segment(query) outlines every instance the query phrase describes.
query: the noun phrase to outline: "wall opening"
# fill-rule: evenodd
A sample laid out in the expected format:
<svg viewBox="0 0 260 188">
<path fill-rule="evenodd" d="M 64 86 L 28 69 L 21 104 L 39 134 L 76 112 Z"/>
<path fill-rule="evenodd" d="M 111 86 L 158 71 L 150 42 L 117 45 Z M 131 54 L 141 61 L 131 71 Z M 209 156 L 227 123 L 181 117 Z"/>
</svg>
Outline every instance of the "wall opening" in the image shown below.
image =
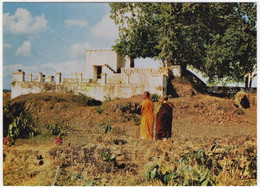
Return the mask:
<svg viewBox="0 0 260 188">
<path fill-rule="evenodd" d="M 97 72 L 97 79 L 101 79 L 102 70 L 102 66 L 96 66 Z"/>
</svg>

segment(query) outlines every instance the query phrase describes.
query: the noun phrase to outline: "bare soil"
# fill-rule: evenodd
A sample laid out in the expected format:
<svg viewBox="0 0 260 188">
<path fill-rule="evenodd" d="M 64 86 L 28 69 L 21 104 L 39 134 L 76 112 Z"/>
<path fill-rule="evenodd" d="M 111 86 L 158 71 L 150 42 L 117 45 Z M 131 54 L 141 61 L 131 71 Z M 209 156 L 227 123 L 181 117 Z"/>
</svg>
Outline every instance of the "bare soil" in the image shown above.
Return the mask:
<svg viewBox="0 0 260 188">
<path fill-rule="evenodd" d="M 222 166 L 233 159 L 239 162 L 249 147 L 253 147 L 256 154 L 257 138 L 256 105 L 252 105 L 247 109 L 236 107 L 233 99 L 213 97 L 208 95 L 197 94 L 168 99 L 175 107 L 173 118 L 172 138 L 166 141 L 148 141 L 139 139 L 139 127 L 134 120 L 133 113 L 123 112 L 120 107 L 129 105 L 136 109 L 141 102 L 143 96 L 134 96 L 129 99 L 119 99 L 106 102 L 99 106 L 86 106 L 74 98 L 72 94 L 46 94 L 42 93 L 21 96 L 9 101 L 14 111 L 21 107 L 32 116 L 40 133 L 33 138 L 16 140 L 15 144 L 11 146 L 3 145 L 3 175 L 4 185 L 23 186 L 31 185 L 35 186 L 68 185 L 80 186 L 87 185 L 129 186 L 138 185 L 151 185 L 158 186 L 163 185 L 159 180 L 149 181 L 145 179 L 146 165 L 154 158 L 165 163 L 173 169 L 180 157 L 190 152 L 202 148 L 208 152 L 212 151 L 212 147 L 217 141 L 219 151 L 226 147 L 231 150 L 229 158 L 220 158 L 219 162 Z M 236 171 L 219 174 L 216 179 L 217 185 L 256 185 L 256 178 L 241 172 Z M 47 124 L 57 124 L 67 131 L 63 144 L 58 147 L 55 143 L 55 136 L 50 133 L 46 127 Z M 104 161 L 103 154 L 107 151 L 115 156 L 114 162 Z M 160 102 L 155 102 L 154 114 L 156 114 L 160 106 Z M 112 130 L 106 133 L 103 126 L 111 126 Z M 134 116 L 140 118 L 139 113 Z"/>
</svg>

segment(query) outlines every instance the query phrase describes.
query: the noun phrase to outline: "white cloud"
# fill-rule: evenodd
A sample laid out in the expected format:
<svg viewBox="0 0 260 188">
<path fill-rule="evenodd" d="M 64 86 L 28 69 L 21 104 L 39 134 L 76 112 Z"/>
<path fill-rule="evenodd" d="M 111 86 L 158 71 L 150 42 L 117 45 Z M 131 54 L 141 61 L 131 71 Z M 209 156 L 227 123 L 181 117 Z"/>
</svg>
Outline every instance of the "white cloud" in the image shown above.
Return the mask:
<svg viewBox="0 0 260 188">
<path fill-rule="evenodd" d="M 65 61 L 67 62 L 57 63 L 50 63 L 39 65 L 34 65 L 26 66 L 19 64 L 18 64 L 3 66 L 3 77 L 9 76 L 10 75 L 14 72 L 15 72 L 19 69 L 20 69 L 25 72 L 25 79 L 27 79 L 27 77 L 31 72 L 34 78 L 36 78 L 39 72 L 47 76 L 55 76 L 57 71 L 62 73 L 62 78 L 69 78 L 71 77 L 71 73 L 76 72 L 84 72 L 82 71 L 85 67 L 85 62 L 83 61 Z"/>
<path fill-rule="evenodd" d="M 70 19 L 63 21 L 65 22 L 65 26 L 67 27 L 74 26 L 79 26 L 81 28 L 87 25 L 87 22 L 83 20 L 75 20 Z"/>
<path fill-rule="evenodd" d="M 3 66 L 3 77 L 5 77 L 13 73 L 14 72 L 15 72 L 19 69 L 20 69 L 25 72 L 28 73 L 37 72 L 38 67 L 36 66 L 27 66 L 29 67 L 19 64 L 13 64 L 15 65 L 11 65 Z"/>
<path fill-rule="evenodd" d="M 71 73 L 78 72 L 83 72 L 83 71 L 85 67 L 85 62 L 83 61 L 65 61 L 67 62 L 58 63 L 60 64 L 54 63 L 50 63 L 46 64 L 41 67 L 42 70 L 50 71 L 51 70 L 50 74 L 57 74 L 55 73 L 57 72 L 61 72 L 62 74 L 62 78 L 69 78 L 71 77 Z M 47 74 L 48 72 L 42 72 L 44 73 L 42 74 Z M 54 76 L 56 75 L 52 75 Z"/>
<path fill-rule="evenodd" d="M 95 37 L 100 38 L 112 40 L 116 40 L 114 39 L 118 38 L 118 29 L 114 22 L 109 16 L 109 14 L 106 14 L 99 23 L 93 28 L 92 33 Z"/>
<path fill-rule="evenodd" d="M 74 44 L 70 47 L 69 52 L 70 50 L 70 54 L 72 58 L 82 59 L 83 58 L 84 60 L 85 56 L 85 50 L 90 49 L 90 44 L 88 43 L 77 43 L 75 44 Z"/>
<path fill-rule="evenodd" d="M 31 42 L 29 41 L 24 41 L 21 47 L 18 48 L 15 54 L 15 55 L 19 55 L 20 54 L 25 57 L 26 57 L 30 56 L 31 52 Z"/>
<path fill-rule="evenodd" d="M 11 44 L 8 43 L 4 43 L 3 46 L 5 48 L 11 48 Z"/>
<path fill-rule="evenodd" d="M 35 34 L 46 29 L 47 27 L 47 21 L 44 17 L 44 13 L 40 16 L 32 17 L 32 16 L 28 10 L 23 8 L 18 8 L 15 13 L 14 15 L 10 15 L 10 13 L 4 13 L 3 16 L 3 25 L 4 31 L 13 33 L 14 34 Z"/>
</svg>

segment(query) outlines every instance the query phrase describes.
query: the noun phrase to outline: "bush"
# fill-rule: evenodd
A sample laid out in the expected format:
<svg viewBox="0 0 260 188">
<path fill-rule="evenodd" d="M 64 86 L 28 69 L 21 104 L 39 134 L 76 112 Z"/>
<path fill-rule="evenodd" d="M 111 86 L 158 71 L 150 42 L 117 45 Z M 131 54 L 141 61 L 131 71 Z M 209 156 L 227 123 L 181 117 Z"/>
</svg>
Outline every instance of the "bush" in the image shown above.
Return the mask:
<svg viewBox="0 0 260 188">
<path fill-rule="evenodd" d="M 97 106 L 102 104 L 102 102 L 86 95 L 87 94 L 79 93 L 77 94 L 79 95 L 73 95 L 72 101 L 73 100 L 75 102 L 80 103 L 78 104 L 82 104 L 86 106 Z"/>
<path fill-rule="evenodd" d="M 58 135 L 60 137 L 65 136 L 67 135 L 67 131 L 62 127 L 56 124 L 55 125 L 51 125 L 47 124 L 46 127 L 52 134 L 53 135 Z"/>
<path fill-rule="evenodd" d="M 26 138 L 34 136 L 37 132 L 37 130 L 34 125 L 32 120 L 31 116 L 27 114 L 21 113 L 19 117 L 16 117 L 12 123 L 8 126 L 8 132 L 7 137 L 9 137 L 15 140 L 15 139 L 20 138 Z"/>
<path fill-rule="evenodd" d="M 113 100 L 112 99 L 109 94 L 108 96 L 104 96 L 105 100 L 103 102 L 105 103 Z"/>
<path fill-rule="evenodd" d="M 215 180 L 214 175 L 217 176 L 222 169 L 222 168 L 215 159 L 205 153 L 204 149 L 200 149 L 197 151 L 193 151 L 181 157 L 177 165 L 174 169 L 170 166 L 166 166 L 165 164 L 157 162 L 156 160 L 152 159 L 150 164 L 148 163 L 146 167 L 146 176 L 147 180 L 151 180 L 156 179 L 161 180 L 161 182 L 167 185 L 171 182 L 171 184 L 179 186 L 204 186 L 217 185 Z"/>
<path fill-rule="evenodd" d="M 159 100 L 161 96 L 155 93 L 153 94 L 151 94 L 151 100 L 154 102 L 159 102 Z"/>
</svg>

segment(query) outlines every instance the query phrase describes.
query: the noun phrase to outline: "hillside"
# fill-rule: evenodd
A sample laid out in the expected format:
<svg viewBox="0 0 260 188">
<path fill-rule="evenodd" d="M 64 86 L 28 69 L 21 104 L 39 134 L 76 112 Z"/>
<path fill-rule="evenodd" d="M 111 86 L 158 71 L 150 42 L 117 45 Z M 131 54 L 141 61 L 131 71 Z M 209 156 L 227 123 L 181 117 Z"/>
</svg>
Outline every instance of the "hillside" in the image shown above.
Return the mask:
<svg viewBox="0 0 260 188">
<path fill-rule="evenodd" d="M 168 185 L 256 185 L 256 136 L 257 132 L 256 119 L 256 105 L 252 104 L 249 108 L 245 109 L 237 106 L 234 99 L 219 98 L 197 93 L 193 95 L 184 95 L 169 100 L 175 107 L 173 118 L 173 138 L 166 141 L 147 141 L 138 139 L 140 118 L 139 107 L 143 96 L 134 96 L 129 99 L 123 99 L 109 100 L 101 104 L 97 101 L 93 101 L 83 96 L 77 96 L 70 94 L 47 94 L 43 93 L 20 96 L 10 101 L 8 108 L 11 114 L 16 115 L 23 111 L 31 116 L 37 131 L 37 135 L 31 138 L 17 139 L 12 146 L 4 145 L 3 151 L 4 157 L 3 167 L 4 177 L 4 185 L 32 185 L 36 186 L 65 185 L 101 185 L 112 186 L 151 185 L 155 186 Z M 64 133 L 62 145 L 55 145 L 54 130 Z M 159 109 L 160 103 L 155 101 L 155 114 Z"/>
</svg>

